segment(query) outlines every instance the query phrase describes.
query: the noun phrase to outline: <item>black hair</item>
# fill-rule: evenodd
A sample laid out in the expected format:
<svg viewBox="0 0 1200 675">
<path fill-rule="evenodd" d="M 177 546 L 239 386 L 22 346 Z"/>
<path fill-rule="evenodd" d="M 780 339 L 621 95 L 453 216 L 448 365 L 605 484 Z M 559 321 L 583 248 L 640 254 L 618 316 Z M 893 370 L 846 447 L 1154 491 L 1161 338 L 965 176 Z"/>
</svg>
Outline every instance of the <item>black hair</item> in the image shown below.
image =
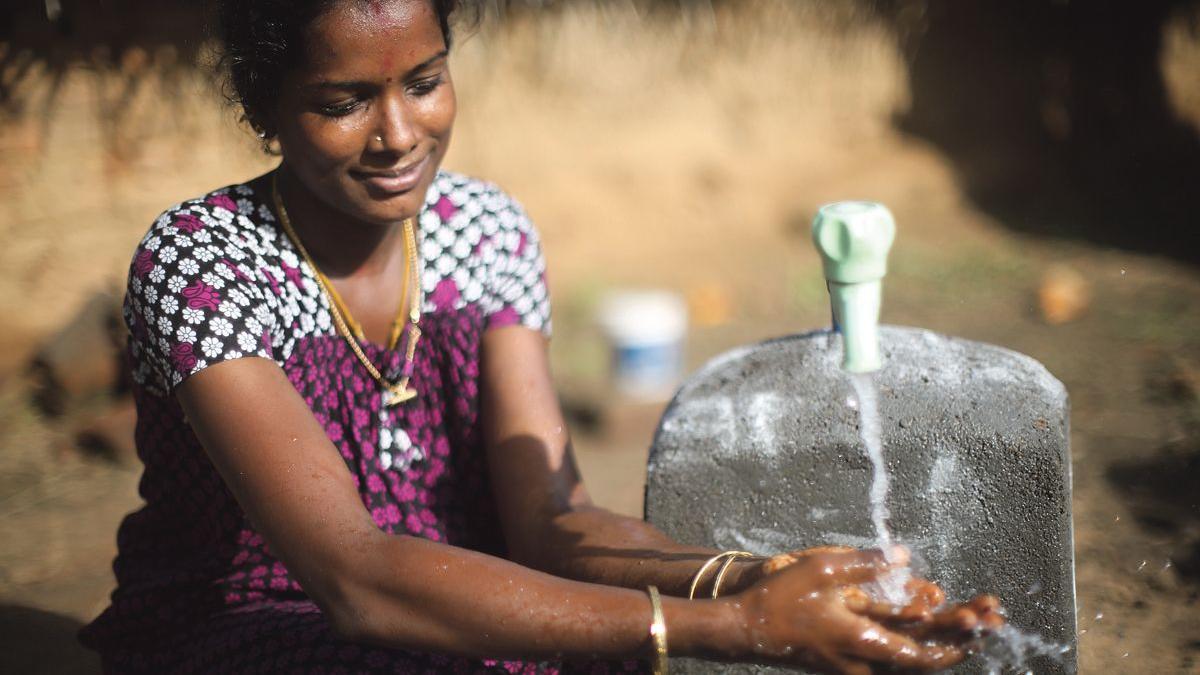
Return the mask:
<svg viewBox="0 0 1200 675">
<path fill-rule="evenodd" d="M 270 115 L 280 95 L 280 84 L 285 73 L 297 64 L 303 49 L 303 36 L 309 25 L 338 2 L 355 0 L 217 0 L 217 34 L 222 50 L 220 63 L 224 72 L 226 97 L 242 108 L 244 118 L 267 143 L 275 134 Z M 469 0 L 428 0 L 436 13 L 447 48 L 452 44 L 451 16 Z"/>
</svg>

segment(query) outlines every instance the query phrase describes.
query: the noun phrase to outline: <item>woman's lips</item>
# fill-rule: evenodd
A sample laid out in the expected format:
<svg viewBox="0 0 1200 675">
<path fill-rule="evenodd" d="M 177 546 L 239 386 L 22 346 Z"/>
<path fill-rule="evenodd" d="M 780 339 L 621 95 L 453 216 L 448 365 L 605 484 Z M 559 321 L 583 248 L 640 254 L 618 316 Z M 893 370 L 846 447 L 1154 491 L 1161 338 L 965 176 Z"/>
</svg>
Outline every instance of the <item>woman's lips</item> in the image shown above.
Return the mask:
<svg viewBox="0 0 1200 675">
<path fill-rule="evenodd" d="M 415 163 L 399 169 L 387 171 L 351 171 L 352 176 L 380 192 L 392 194 L 399 194 L 407 192 L 415 188 L 420 181 L 426 164 L 429 160 L 429 155 Z"/>
</svg>

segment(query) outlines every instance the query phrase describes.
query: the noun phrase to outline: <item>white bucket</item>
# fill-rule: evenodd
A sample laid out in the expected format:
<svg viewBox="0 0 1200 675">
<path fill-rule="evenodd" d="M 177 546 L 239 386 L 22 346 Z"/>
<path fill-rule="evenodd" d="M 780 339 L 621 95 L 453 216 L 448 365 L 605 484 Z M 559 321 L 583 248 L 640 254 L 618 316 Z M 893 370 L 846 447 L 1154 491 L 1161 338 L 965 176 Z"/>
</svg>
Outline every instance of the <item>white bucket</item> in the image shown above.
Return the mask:
<svg viewBox="0 0 1200 675">
<path fill-rule="evenodd" d="M 677 294 L 665 291 L 623 291 L 609 294 L 603 299 L 598 310 L 598 321 L 609 342 L 611 354 L 611 375 L 616 389 L 623 394 L 637 399 L 659 401 L 671 397 L 682 376 L 684 343 L 687 327 L 687 309 L 684 300 Z"/>
</svg>

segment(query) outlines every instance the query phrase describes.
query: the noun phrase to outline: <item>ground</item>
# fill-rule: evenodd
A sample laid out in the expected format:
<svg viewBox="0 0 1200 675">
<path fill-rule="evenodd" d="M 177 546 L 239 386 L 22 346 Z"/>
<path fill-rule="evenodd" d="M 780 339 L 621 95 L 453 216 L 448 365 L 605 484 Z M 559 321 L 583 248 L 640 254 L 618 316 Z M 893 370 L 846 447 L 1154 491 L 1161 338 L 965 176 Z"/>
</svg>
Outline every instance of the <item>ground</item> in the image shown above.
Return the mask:
<svg viewBox="0 0 1200 675">
<path fill-rule="evenodd" d="M 640 514 L 645 456 L 662 404 L 637 404 L 616 398 L 605 384 L 604 345 L 590 318 L 605 288 L 649 285 L 683 292 L 707 323 L 693 325 L 688 337 L 689 368 L 735 345 L 823 326 L 829 309 L 806 229 L 817 204 L 842 198 L 869 198 L 886 203 L 896 214 L 898 234 L 885 287 L 883 320 L 1002 345 L 1036 357 L 1070 392 L 1081 672 L 1194 673 L 1200 665 L 1200 313 L 1200 272 L 1166 251 L 1148 255 L 1032 233 L 971 201 L 945 152 L 896 130 L 891 121 L 908 97 L 900 54 L 884 27 L 802 12 L 777 21 L 728 16 L 718 30 L 695 16 L 687 34 L 715 30 L 715 53 L 696 49 L 677 25 L 648 25 L 629 12 L 594 9 L 523 22 L 469 39 L 454 58 L 462 109 L 448 166 L 493 179 L 522 199 L 542 231 L 555 306 L 554 364 L 586 479 L 599 503 L 625 513 Z M 62 416 L 50 416 L 31 403 L 26 367 L 32 355 L 96 290 L 117 286 L 135 241 L 156 213 L 174 202 L 271 167 L 202 80 L 184 82 L 181 103 L 156 103 L 153 86 L 133 100 L 116 133 L 92 117 L 90 102 L 106 95 L 103 78 L 81 75 L 51 119 L 0 124 L 0 148 L 15 159 L 0 164 L 0 311 L 6 318 L 0 353 L 0 672 L 92 672 L 96 662 L 72 641 L 73 631 L 105 607 L 118 520 L 137 505 L 138 466 L 80 450 L 74 434 L 79 422 L 108 404 L 103 397 L 78 402 Z M 1037 300 L 1046 276 L 1082 281 L 1068 292 L 1083 310 L 1064 324 L 1047 323 Z M 730 40 L 730 25 L 755 39 Z"/>
</svg>

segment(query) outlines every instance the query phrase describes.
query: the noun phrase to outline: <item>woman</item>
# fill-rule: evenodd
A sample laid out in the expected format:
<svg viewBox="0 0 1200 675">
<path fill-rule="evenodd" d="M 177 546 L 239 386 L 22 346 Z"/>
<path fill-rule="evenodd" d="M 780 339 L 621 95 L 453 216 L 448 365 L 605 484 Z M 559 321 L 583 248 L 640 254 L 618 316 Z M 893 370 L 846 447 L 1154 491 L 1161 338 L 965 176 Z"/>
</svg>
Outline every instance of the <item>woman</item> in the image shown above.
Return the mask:
<svg viewBox="0 0 1200 675">
<path fill-rule="evenodd" d="M 232 85 L 250 123 L 282 152 L 277 171 L 172 208 L 158 219 L 134 254 L 125 309 L 139 416 L 137 443 L 146 468 L 141 487 L 147 505 L 121 525 L 113 605 L 82 633 L 112 672 L 392 671 L 401 672 L 553 672 L 564 662 L 601 670 L 638 669 L 637 659 L 670 653 L 730 660 L 780 661 L 846 672 L 867 672 L 873 663 L 927 669 L 953 664 L 970 630 L 999 621 L 989 600 L 933 614 L 940 597 L 932 585 L 907 609 L 871 604 L 857 586 L 888 570 L 879 552 L 834 550 L 762 560 L 726 556 L 702 575 L 699 567 L 716 552 L 676 544 L 646 524 L 593 507 L 578 476 L 548 370 L 549 307 L 537 234 L 517 204 L 491 185 L 439 170 L 456 112 L 447 57 L 454 0 L 229 0 L 220 7 Z M 706 595 L 719 584 L 720 600 L 683 600 L 695 580 Z M 941 629 L 943 642 L 917 641 Z"/>
</svg>

